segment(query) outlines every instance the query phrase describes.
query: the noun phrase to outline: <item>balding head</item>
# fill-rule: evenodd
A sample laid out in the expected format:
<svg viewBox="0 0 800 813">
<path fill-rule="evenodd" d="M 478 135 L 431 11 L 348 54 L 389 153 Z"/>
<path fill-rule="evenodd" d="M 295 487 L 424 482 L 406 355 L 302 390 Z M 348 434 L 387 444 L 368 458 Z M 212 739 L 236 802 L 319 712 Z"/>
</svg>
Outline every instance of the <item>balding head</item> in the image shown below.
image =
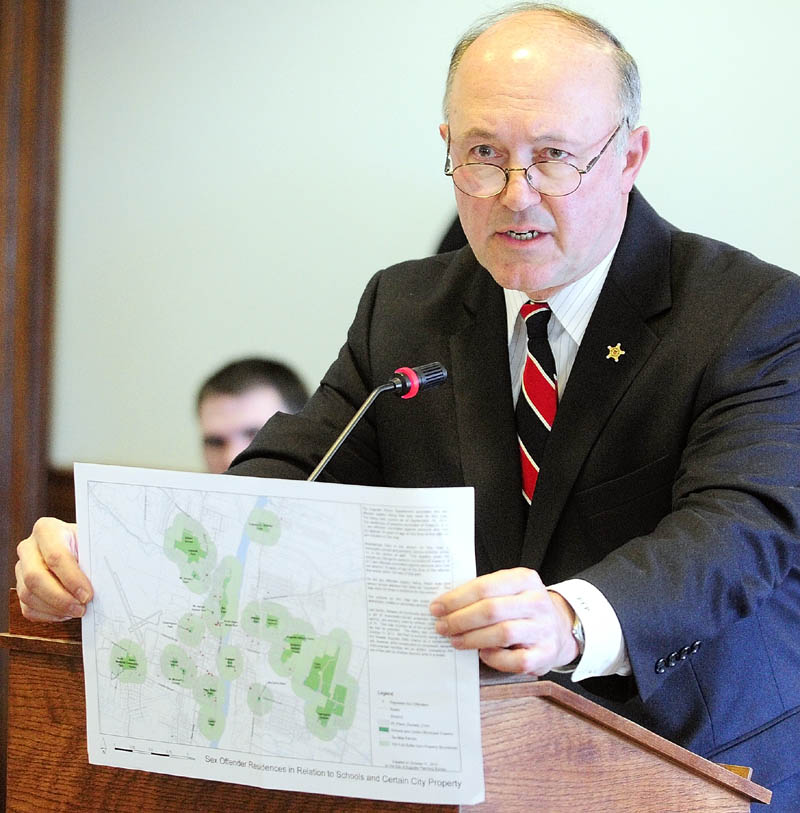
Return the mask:
<svg viewBox="0 0 800 813">
<path fill-rule="evenodd" d="M 474 42 L 486 32 L 502 24 L 517 27 L 522 34 L 526 29 L 530 31 L 542 24 L 555 30 L 565 27 L 573 32 L 576 37 L 592 43 L 609 58 L 617 83 L 616 90 L 619 108 L 619 117 L 628 131 L 635 127 L 640 113 L 640 80 L 637 65 L 632 57 L 613 33 L 594 19 L 551 4 L 541 3 L 518 3 L 505 9 L 483 17 L 467 30 L 457 43 L 452 53 L 447 78 L 443 104 L 444 121 L 449 121 L 451 110 L 451 93 L 457 71 L 466 52 Z"/>
</svg>

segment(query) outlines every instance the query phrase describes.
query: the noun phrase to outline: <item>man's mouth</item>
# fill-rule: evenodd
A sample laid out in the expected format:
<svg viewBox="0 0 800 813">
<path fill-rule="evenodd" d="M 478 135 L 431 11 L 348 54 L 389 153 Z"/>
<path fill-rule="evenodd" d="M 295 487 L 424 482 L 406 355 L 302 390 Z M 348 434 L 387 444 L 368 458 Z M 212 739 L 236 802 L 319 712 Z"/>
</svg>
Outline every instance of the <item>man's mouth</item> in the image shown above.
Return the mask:
<svg viewBox="0 0 800 813">
<path fill-rule="evenodd" d="M 520 241 L 529 241 L 534 239 L 539 236 L 539 232 L 534 230 L 520 232 L 512 230 L 509 230 L 504 233 L 514 239 Z"/>
</svg>

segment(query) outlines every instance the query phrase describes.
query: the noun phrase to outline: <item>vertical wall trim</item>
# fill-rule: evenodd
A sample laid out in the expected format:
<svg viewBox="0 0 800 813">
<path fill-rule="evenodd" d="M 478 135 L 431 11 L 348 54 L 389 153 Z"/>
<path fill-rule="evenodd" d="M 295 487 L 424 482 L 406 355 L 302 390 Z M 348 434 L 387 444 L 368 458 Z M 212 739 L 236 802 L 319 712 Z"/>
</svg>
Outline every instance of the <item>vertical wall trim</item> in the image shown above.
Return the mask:
<svg viewBox="0 0 800 813">
<path fill-rule="evenodd" d="M 8 617 L 6 598 L 12 580 L 16 541 L 23 537 L 46 505 L 50 363 L 59 136 L 65 0 L 4 0 L 0 4 L 0 214 L 0 262 L 3 268 L 0 289 L 0 575 L 0 628 L 7 629 Z M 6 691 L 7 663 L 0 663 L 0 799 L 4 810 L 5 791 Z"/>
</svg>

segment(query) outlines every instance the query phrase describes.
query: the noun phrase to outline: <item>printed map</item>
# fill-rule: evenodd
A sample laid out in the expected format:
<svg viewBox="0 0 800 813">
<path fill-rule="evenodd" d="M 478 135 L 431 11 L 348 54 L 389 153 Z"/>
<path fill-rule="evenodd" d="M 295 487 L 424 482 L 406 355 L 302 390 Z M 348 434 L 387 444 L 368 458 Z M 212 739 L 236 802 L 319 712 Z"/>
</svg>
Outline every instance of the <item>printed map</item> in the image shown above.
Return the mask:
<svg viewBox="0 0 800 813">
<path fill-rule="evenodd" d="M 436 631 L 428 606 L 433 597 L 475 576 L 472 489 L 394 489 L 76 464 L 75 475 L 80 563 L 95 589 L 82 624 L 89 762 L 95 764 L 279 789 L 404 801 L 474 803 L 483 798 L 477 656 L 474 651 L 457 651 Z"/>
<path fill-rule="evenodd" d="M 115 550 L 104 550 L 99 566 L 107 569 L 117 590 L 94 601 L 101 733 L 186 745 L 201 745 L 251 753 L 364 762 L 370 753 L 367 716 L 358 714 L 360 693 L 369 694 L 366 669 L 367 613 L 361 549 L 350 542 L 359 537 L 359 506 L 322 505 L 301 500 L 260 498 L 133 486 L 124 487 L 93 483 L 89 487 L 94 536 L 122 540 Z M 332 749 L 330 743 L 341 730 L 349 733 Z"/>
</svg>

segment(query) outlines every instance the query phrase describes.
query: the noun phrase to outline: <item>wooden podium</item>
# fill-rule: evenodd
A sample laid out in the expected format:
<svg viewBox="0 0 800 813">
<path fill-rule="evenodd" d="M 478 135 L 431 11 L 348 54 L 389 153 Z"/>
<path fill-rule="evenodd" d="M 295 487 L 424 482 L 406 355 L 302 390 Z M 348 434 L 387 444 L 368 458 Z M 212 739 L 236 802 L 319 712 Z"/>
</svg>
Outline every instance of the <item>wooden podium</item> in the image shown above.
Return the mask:
<svg viewBox="0 0 800 813">
<path fill-rule="evenodd" d="M 486 802 L 475 806 L 461 806 L 460 810 L 493 813 L 578 811 L 656 813 L 666 811 L 749 811 L 750 801 L 769 803 L 771 792 L 724 767 L 716 765 L 549 681 L 481 682 L 482 733 L 486 782 Z M 10 650 L 7 797 L 7 813 L 65 811 L 87 813 L 197 813 L 224 811 L 239 813 L 359 813 L 457 813 L 459 806 L 389 802 L 259 789 L 253 787 L 90 765 L 87 759 L 80 621 L 41 625 L 23 619 L 13 589 L 10 598 L 9 632 L 0 634 L 0 645 Z"/>
</svg>

